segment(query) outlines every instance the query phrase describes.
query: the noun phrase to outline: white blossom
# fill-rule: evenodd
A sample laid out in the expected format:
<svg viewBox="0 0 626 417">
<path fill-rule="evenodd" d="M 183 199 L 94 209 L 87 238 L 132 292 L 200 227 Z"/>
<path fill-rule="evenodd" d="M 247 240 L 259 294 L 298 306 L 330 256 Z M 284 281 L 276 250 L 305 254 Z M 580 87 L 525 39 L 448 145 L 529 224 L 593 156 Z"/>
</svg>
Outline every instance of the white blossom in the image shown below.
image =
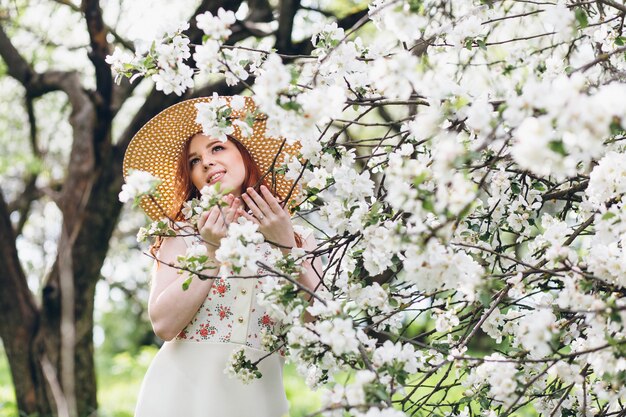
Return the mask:
<svg viewBox="0 0 626 417">
<path fill-rule="evenodd" d="M 220 7 L 218 10 L 217 15 L 214 16 L 211 12 L 208 11 L 196 17 L 198 28 L 202 30 L 205 34 L 214 39 L 224 40 L 232 33 L 229 27 L 236 22 L 236 18 L 234 12 L 230 11 L 227 11 Z"/>
<path fill-rule="evenodd" d="M 356 338 L 356 334 L 352 320 L 339 318 L 335 318 L 331 320 L 324 320 L 316 323 L 315 328 L 319 335 L 321 342 L 331 347 L 334 354 L 338 355 L 350 353 L 355 353 L 358 349 L 358 342 Z"/>
<path fill-rule="evenodd" d="M 162 181 L 162 180 L 145 171 L 137 170 L 130 170 L 123 185 L 118 197 L 120 202 L 124 203 L 143 195 L 149 194 L 155 192 L 156 188 Z"/>
</svg>

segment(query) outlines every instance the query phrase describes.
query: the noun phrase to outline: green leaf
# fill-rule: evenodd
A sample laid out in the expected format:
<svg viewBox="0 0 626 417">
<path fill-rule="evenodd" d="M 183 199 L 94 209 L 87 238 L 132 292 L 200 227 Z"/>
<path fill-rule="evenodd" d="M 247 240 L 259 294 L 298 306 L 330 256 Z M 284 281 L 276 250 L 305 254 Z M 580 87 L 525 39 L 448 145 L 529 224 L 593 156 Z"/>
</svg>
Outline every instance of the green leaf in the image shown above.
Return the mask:
<svg viewBox="0 0 626 417">
<path fill-rule="evenodd" d="M 620 36 L 615 39 L 615 44 L 618 46 L 623 46 L 626 42 L 626 38 L 621 36 Z"/>
<path fill-rule="evenodd" d="M 187 291 L 189 287 L 192 280 L 193 276 L 189 276 L 182 284 L 182 287 L 184 291 Z"/>
<path fill-rule="evenodd" d="M 575 17 L 578 23 L 579 27 L 580 28 L 584 28 L 588 26 L 588 18 L 586 12 L 581 8 L 577 8 L 575 11 Z"/>
<path fill-rule="evenodd" d="M 477 43 L 480 49 L 486 50 L 486 43 L 484 39 L 479 39 L 478 38 Z"/>
<path fill-rule="evenodd" d="M 610 126 L 610 131 L 612 136 L 621 135 L 625 133 L 624 129 L 621 124 L 619 119 L 615 118 L 611 123 Z"/>
<path fill-rule="evenodd" d="M 567 156 L 567 152 L 564 146 L 564 144 L 562 140 L 552 140 L 554 141 L 550 141 L 548 146 L 550 150 L 563 156 Z"/>
<path fill-rule="evenodd" d="M 541 182 L 537 181 L 533 181 L 532 186 L 533 189 L 540 191 L 544 191 L 546 190 L 545 185 Z"/>
<path fill-rule="evenodd" d="M 452 103 L 455 110 L 458 110 L 464 107 L 468 104 L 470 103 L 470 101 L 468 97 L 464 96 L 457 96 Z"/>
<path fill-rule="evenodd" d="M 479 293 L 479 301 L 483 306 L 488 307 L 490 306 L 491 302 L 491 294 L 488 292 L 484 291 Z"/>
<path fill-rule="evenodd" d="M 423 182 L 427 179 L 428 175 L 427 173 L 423 172 L 413 178 L 413 186 L 416 187 L 417 187 Z"/>
<path fill-rule="evenodd" d="M 608 220 L 616 216 L 615 213 L 611 212 L 606 212 L 602 217 L 601 219 L 604 220 Z"/>
<path fill-rule="evenodd" d="M 422 9 L 423 11 L 423 0 L 409 0 L 408 3 L 410 12 L 415 13 L 419 13 Z"/>
<path fill-rule="evenodd" d="M 431 199 L 427 198 L 422 201 L 422 207 L 427 211 L 434 212 L 434 205 Z"/>
</svg>

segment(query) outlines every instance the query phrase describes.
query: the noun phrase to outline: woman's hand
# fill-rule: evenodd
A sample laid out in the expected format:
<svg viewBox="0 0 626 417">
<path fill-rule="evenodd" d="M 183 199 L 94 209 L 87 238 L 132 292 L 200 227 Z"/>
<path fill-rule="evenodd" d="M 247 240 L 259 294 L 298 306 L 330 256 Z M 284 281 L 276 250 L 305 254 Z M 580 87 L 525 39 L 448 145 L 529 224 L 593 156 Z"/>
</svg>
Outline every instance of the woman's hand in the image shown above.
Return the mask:
<svg viewBox="0 0 626 417">
<path fill-rule="evenodd" d="M 242 198 L 252 212 L 253 216 L 240 209 L 238 210 L 238 214 L 259 225 L 259 231 L 264 235 L 266 240 L 281 247 L 293 248 L 296 244 L 290 214 L 286 208 L 281 207 L 275 196 L 263 185 L 261 187 L 261 196 L 252 188 L 248 188 L 246 193 L 242 194 Z"/>
<path fill-rule="evenodd" d="M 228 226 L 237 216 L 237 210 L 241 204 L 241 200 L 230 194 L 222 198 L 229 206 L 222 208 L 216 205 L 209 210 L 201 214 L 198 221 L 198 230 L 203 240 L 215 247 L 219 246 L 220 239 L 226 236 L 227 232 Z"/>
</svg>

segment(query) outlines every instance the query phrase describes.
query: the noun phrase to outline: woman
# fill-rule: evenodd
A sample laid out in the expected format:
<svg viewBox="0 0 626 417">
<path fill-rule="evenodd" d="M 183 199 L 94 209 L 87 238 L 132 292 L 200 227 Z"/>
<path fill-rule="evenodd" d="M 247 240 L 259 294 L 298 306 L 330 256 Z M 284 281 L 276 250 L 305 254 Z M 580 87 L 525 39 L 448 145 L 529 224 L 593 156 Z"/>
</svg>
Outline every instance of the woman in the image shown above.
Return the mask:
<svg viewBox="0 0 626 417">
<path fill-rule="evenodd" d="M 132 168 L 148 171 L 164 180 L 158 191 L 158 198 L 142 200 L 142 206 L 153 219 L 162 218 L 165 213 L 180 226 L 180 236 L 158 240 L 152 248 L 158 260 L 153 271 L 149 303 L 149 314 L 155 333 L 165 341 L 149 368 L 141 388 L 135 412 L 136 417 L 184 416 L 189 417 L 244 417 L 248 416 L 273 417 L 288 415 L 288 407 L 282 383 L 282 367 L 285 360 L 278 354 L 265 351 L 261 343 L 263 332 L 273 331 L 276 325 L 257 302 L 256 295 L 264 270 L 246 271 L 237 275 L 247 275 L 252 278 L 235 278 L 195 279 L 186 291 L 181 288 L 182 277 L 175 268 L 170 267 L 195 239 L 206 246 L 209 256 L 214 258 L 220 239 L 226 235 L 228 224 L 242 217 L 257 224 L 266 241 L 271 242 L 286 251 L 297 245 L 312 251 L 316 246 L 311 230 L 292 224 L 289 213 L 279 200 L 288 197 L 292 184 L 282 176 L 274 175 L 256 191 L 254 187 L 265 172 L 272 172 L 271 165 L 284 159 L 287 153 L 296 154 L 298 146 L 286 147 L 283 141 L 264 137 L 265 119 L 258 117 L 249 136 L 243 136 L 237 126 L 225 142 L 201 133 L 202 127 L 196 123 L 196 104 L 210 102 L 214 97 L 184 101 L 163 111 L 144 126 L 131 141 L 124 162 L 125 173 Z M 214 207 L 201 215 L 198 221 L 198 236 L 193 236 L 182 215 L 183 202 L 198 195 L 203 186 L 217 184 L 231 192 L 225 198 L 227 206 L 221 209 Z M 246 385 L 225 375 L 224 371 L 232 352 L 243 346 L 247 357 L 253 361 L 265 357 L 258 365 L 263 376 Z M 320 267 L 318 260 L 312 265 L 307 263 L 300 279 L 301 284 L 314 291 L 318 283 L 314 269 Z M 247 97 L 244 108 L 232 108 L 231 120 L 254 113 L 254 103 Z M 265 253 L 267 242 L 256 249 Z M 206 275 L 216 275 L 215 270 L 209 270 Z M 272 184 L 273 194 L 267 184 Z M 225 98 L 230 107 L 230 98 Z"/>
</svg>

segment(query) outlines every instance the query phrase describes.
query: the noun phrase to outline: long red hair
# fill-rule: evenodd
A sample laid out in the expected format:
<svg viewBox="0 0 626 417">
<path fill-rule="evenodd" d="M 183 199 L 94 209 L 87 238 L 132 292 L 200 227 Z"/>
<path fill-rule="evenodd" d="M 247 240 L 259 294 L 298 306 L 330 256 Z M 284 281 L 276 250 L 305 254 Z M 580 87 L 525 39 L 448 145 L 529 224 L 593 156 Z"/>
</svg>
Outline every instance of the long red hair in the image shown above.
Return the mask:
<svg viewBox="0 0 626 417">
<path fill-rule="evenodd" d="M 178 198 L 166 214 L 170 218 L 176 221 L 184 221 L 185 219 L 182 213 L 183 205 L 186 201 L 200 197 L 200 192 L 194 185 L 191 180 L 191 174 L 188 160 L 191 140 L 196 135 L 192 135 L 185 143 L 178 162 L 174 190 L 175 194 Z M 244 145 L 231 136 L 227 135 L 228 140 L 232 142 L 240 152 L 245 169 L 245 175 L 241 190 L 245 190 L 249 187 L 257 189 L 260 185 L 264 185 L 272 192 L 272 187 L 268 186 L 264 179 L 261 180 L 262 174 L 259 168 Z M 150 252 L 154 257 L 162 242 L 162 237 L 158 236 L 153 244 L 150 248 Z M 302 247 L 302 239 L 299 234 L 294 233 L 295 240 L 298 247 Z M 273 193 L 276 198 L 281 198 Z M 244 209 L 247 209 L 244 202 Z"/>
</svg>

